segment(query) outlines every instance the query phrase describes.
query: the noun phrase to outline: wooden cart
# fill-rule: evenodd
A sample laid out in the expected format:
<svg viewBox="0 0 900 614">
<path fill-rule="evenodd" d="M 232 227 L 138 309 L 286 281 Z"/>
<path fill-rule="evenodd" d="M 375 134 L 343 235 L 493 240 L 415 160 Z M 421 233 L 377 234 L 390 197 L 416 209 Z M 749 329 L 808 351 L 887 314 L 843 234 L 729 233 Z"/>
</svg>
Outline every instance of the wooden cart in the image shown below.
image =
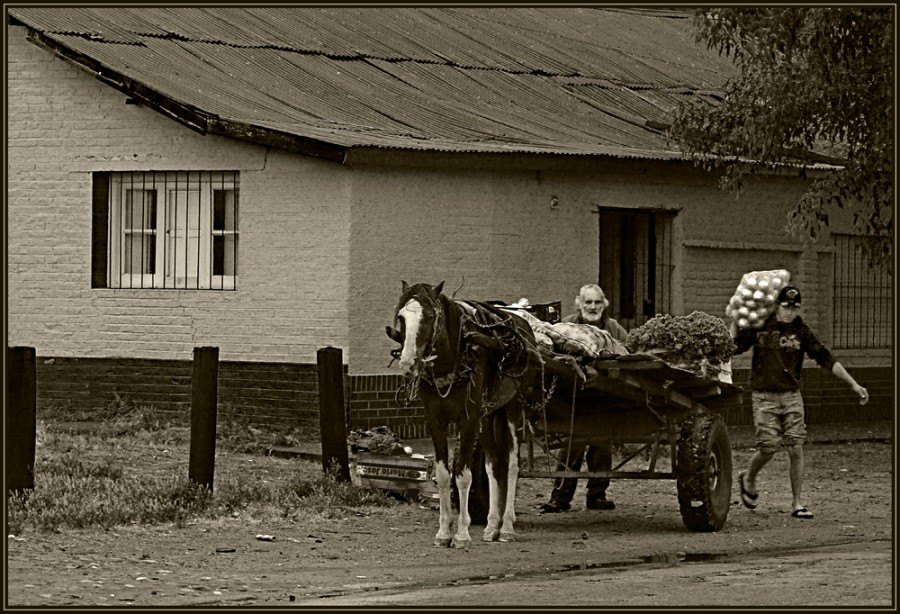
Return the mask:
<svg viewBox="0 0 900 614">
<path fill-rule="evenodd" d="M 602 357 L 586 364 L 577 362 L 573 357 L 547 354 L 539 379 L 544 390 L 542 404 L 528 420 L 523 437 L 525 452 L 519 474 L 521 478 L 604 477 L 615 479 L 675 479 L 677 486 L 677 498 L 684 525 L 692 531 L 719 531 L 726 522 L 731 500 L 732 472 L 731 450 L 726 425 L 715 409 L 739 402 L 740 387 L 713 378 L 698 376 L 686 370 L 670 366 L 655 356 L 644 354 Z M 568 440 L 576 453 L 589 444 L 612 442 L 619 444 L 639 444 L 638 449 L 609 471 L 585 471 L 557 470 L 557 458 L 565 458 Z M 646 468 L 623 471 L 623 467 L 640 456 L 637 462 L 645 461 Z M 668 453 L 670 470 L 659 470 L 656 465 L 664 452 Z M 539 460 L 534 454 L 537 446 L 543 454 Z"/>
</svg>

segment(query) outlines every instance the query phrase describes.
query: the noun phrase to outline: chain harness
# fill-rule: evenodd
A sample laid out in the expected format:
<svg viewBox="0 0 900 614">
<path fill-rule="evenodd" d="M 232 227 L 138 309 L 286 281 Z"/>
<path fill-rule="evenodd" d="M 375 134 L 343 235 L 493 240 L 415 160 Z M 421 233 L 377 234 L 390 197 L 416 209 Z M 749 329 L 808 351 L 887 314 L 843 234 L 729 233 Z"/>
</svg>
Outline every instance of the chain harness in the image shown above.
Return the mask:
<svg viewBox="0 0 900 614">
<path fill-rule="evenodd" d="M 433 311 L 435 319 L 430 340 L 425 349 L 433 353 L 429 357 L 416 358 L 412 372 L 405 376 L 405 383 L 398 388 L 395 399 L 400 407 L 409 407 L 417 399 L 422 383 L 433 388 L 441 398 L 447 398 L 455 386 L 467 382 L 468 400 L 473 403 L 472 392 L 474 381 L 472 377 L 476 355 L 473 349 L 476 344 L 465 340 L 465 330 L 475 330 L 496 340 L 504 349 L 497 365 L 498 377 L 521 378 L 527 373 L 529 366 L 528 357 L 521 354 L 526 353 L 529 342 L 524 333 L 514 327 L 512 314 L 504 313 L 488 304 L 469 301 L 465 303 L 475 315 L 460 306 L 459 330 L 455 348 L 462 358 L 455 370 L 437 377 L 434 373 L 434 363 L 438 357 L 435 351 L 435 344 L 447 329 L 444 316 L 444 309 L 439 298 L 419 294 L 414 297 L 421 302 L 423 307 Z M 484 389 L 481 401 L 484 413 L 490 413 L 489 391 Z M 392 361 L 399 359 L 401 349 L 391 350 Z M 519 371 L 514 371 L 516 364 L 521 364 Z"/>
</svg>

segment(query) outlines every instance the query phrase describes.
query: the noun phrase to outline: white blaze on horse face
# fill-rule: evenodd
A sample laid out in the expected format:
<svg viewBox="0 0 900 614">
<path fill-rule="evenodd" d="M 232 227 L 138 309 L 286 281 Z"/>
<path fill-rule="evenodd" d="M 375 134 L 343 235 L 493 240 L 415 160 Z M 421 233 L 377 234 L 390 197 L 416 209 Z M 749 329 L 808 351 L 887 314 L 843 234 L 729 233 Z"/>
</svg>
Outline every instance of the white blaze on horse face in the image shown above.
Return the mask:
<svg viewBox="0 0 900 614">
<path fill-rule="evenodd" d="M 412 369 L 417 353 L 417 344 L 423 312 L 422 305 L 415 299 L 411 299 L 399 311 L 397 315 L 404 319 L 405 331 L 400 357 L 399 366 L 403 373 L 407 373 Z"/>
</svg>

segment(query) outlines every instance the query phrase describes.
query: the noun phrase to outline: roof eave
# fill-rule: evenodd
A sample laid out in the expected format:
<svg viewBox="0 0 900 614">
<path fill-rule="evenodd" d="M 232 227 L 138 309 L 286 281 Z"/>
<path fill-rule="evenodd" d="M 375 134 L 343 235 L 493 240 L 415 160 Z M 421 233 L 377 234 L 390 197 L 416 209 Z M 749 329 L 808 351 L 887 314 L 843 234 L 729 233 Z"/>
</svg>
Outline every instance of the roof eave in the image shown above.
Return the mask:
<svg viewBox="0 0 900 614">
<path fill-rule="evenodd" d="M 160 113 L 203 135 L 211 134 L 231 138 L 269 147 L 274 147 L 305 155 L 343 164 L 346 160 L 347 148 L 340 145 L 220 118 L 178 101 L 104 66 L 90 57 L 77 52 L 31 28 L 27 28 L 27 40 L 73 65 L 132 98 L 139 103 Z"/>
</svg>

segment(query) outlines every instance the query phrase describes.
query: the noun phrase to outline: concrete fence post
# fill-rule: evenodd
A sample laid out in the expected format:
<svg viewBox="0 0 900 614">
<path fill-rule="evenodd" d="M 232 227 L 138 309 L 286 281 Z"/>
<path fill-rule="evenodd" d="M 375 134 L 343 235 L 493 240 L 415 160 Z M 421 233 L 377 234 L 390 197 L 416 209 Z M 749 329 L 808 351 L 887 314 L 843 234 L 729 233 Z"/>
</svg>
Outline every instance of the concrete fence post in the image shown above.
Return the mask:
<svg viewBox="0 0 900 614">
<path fill-rule="evenodd" d="M 344 400 L 344 384 L 342 352 L 339 348 L 327 347 L 317 350 L 320 425 L 323 469 L 327 472 L 335 464 L 338 468 L 337 479 L 350 482 Z"/>
<path fill-rule="evenodd" d="M 219 349 L 215 347 L 194 347 L 191 387 L 191 430 L 189 460 L 189 479 L 195 483 L 203 485 L 209 490 L 213 490 L 215 458 L 217 408 L 217 382 Z"/>
<path fill-rule="evenodd" d="M 7 352 L 6 377 L 7 396 L 5 442 L 5 472 L 7 497 L 14 492 L 26 495 L 34 489 L 34 468 L 36 444 L 36 356 L 34 347 L 8 347 Z"/>
</svg>

